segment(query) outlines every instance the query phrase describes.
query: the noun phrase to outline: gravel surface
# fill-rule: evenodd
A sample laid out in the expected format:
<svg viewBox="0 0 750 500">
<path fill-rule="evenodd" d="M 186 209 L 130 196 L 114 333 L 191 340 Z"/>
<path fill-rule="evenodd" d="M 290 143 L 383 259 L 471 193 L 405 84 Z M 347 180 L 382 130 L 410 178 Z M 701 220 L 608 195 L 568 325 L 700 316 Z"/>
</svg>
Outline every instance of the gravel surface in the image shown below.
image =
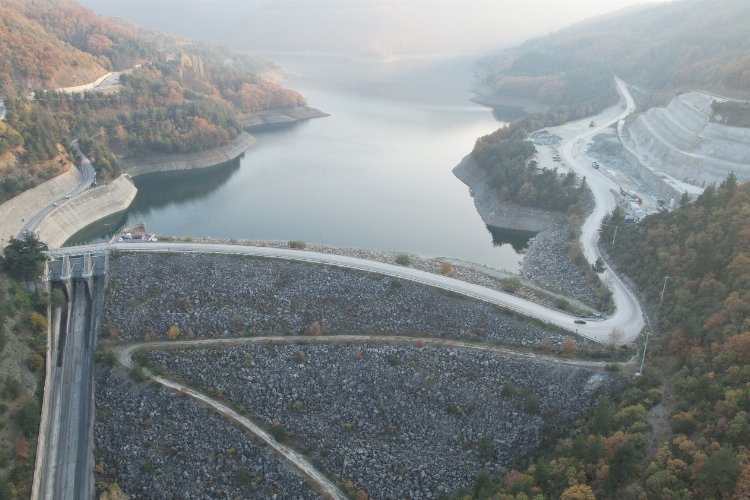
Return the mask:
<svg viewBox="0 0 750 500">
<path fill-rule="evenodd" d="M 568 233 L 571 228 L 567 225 L 557 225 L 545 231 L 538 233 L 533 239 L 525 254 L 521 270 L 521 276 L 535 281 L 547 288 L 556 290 L 573 297 L 590 306 L 594 307 L 597 303 L 596 294 L 578 265 L 570 258 L 565 249 Z"/>
<path fill-rule="evenodd" d="M 466 299 L 432 287 L 379 275 L 325 266 L 270 259 L 209 254 L 123 254 L 110 259 L 110 277 L 103 319 L 104 331 L 121 339 L 163 338 L 172 325 L 179 327 L 182 337 L 209 337 L 308 333 L 319 324 L 318 334 L 378 334 L 440 336 L 535 347 L 559 347 L 565 334 L 504 313 L 497 307 L 477 301 Z M 577 337 L 578 350 L 600 351 L 603 347 L 583 337 Z"/>
<path fill-rule="evenodd" d="M 600 394 L 613 392 L 619 385 L 618 379 L 609 373 L 501 355 L 428 347 L 319 345 L 285 346 L 237 346 L 221 348 L 157 351 L 149 353 L 150 359 L 193 387 L 205 389 L 243 407 L 277 433 L 287 433 L 286 440 L 308 454 L 321 469 L 351 493 L 362 489 L 372 498 L 433 498 L 471 484 L 482 467 L 496 473 L 534 450 L 548 433 L 559 431 L 591 408 Z M 534 410 L 533 398 L 538 398 L 538 410 Z"/>
<path fill-rule="evenodd" d="M 310 499 L 319 498 L 298 473 L 257 441 L 211 411 L 173 393 L 151 385 L 134 383 L 122 370 L 106 366 L 96 366 L 96 419 L 94 428 L 96 473 L 96 482 L 117 483 L 130 498 L 178 498 L 182 499 L 233 498 Z"/>
</svg>

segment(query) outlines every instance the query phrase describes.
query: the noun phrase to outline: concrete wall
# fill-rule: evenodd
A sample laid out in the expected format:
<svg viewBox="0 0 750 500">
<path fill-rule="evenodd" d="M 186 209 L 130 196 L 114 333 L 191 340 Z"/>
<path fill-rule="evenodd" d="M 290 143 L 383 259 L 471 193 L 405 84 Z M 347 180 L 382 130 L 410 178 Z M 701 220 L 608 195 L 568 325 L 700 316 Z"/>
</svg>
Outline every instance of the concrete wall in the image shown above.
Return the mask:
<svg viewBox="0 0 750 500">
<path fill-rule="evenodd" d="M 119 161 L 122 171 L 133 177 L 149 173 L 206 168 L 215 166 L 232 160 L 238 157 L 255 143 L 256 139 L 250 134 L 244 132 L 225 146 L 195 153 L 187 154 L 163 155 L 152 155 L 143 158 L 123 159 Z"/>
<path fill-rule="evenodd" d="M 110 184 L 86 191 L 58 207 L 42 220 L 38 227 L 37 232 L 41 240 L 47 243 L 50 248 L 58 248 L 70 237 L 78 231 L 102 218 L 127 209 L 135 197 L 137 190 L 128 176 L 122 175 Z"/>
<path fill-rule="evenodd" d="M 72 167 L 70 170 L 31 189 L 24 192 L 0 205 L 0 248 L 4 248 L 8 240 L 20 232 L 25 222 L 44 208 L 74 189 L 80 183 L 80 174 L 77 168 Z"/>
</svg>

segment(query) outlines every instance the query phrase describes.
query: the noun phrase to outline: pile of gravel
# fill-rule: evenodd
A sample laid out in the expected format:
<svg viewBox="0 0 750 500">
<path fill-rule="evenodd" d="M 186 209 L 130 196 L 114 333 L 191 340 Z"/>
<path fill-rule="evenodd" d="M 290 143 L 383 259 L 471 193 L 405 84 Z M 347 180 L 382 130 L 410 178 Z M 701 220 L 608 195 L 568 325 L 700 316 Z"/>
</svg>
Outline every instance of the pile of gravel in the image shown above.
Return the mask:
<svg viewBox="0 0 750 500">
<path fill-rule="evenodd" d="M 211 411 L 175 394 L 151 385 L 136 384 L 121 370 L 106 366 L 96 366 L 96 415 L 94 429 L 96 472 L 96 483 L 117 483 L 130 498 L 171 498 L 192 499 L 215 498 L 259 498 L 302 499 L 319 498 L 298 473 L 257 441 Z"/>
<path fill-rule="evenodd" d="M 592 307 L 596 307 L 597 303 L 596 293 L 577 264 L 570 258 L 565 249 L 568 233 L 571 228 L 567 225 L 557 225 L 552 228 L 537 234 L 533 239 L 524 256 L 520 273 L 522 277 L 532 280 L 548 288 L 556 290 L 573 297 Z"/>
<path fill-rule="evenodd" d="M 341 345 L 288 345 L 266 346 L 248 345 L 219 348 L 158 351 L 149 353 L 150 359 L 190 386 L 208 391 L 244 408 L 300 450 L 306 452 L 328 476 L 353 492 L 362 488 L 371 498 L 435 498 L 471 484 L 483 467 L 495 473 L 532 452 L 550 432 L 560 431 L 591 408 L 599 395 L 612 393 L 620 384 L 614 375 L 572 366 L 459 349 L 425 347 Z"/>
<path fill-rule="evenodd" d="M 380 334 L 447 337 L 489 341 L 533 347 L 543 345 L 559 346 L 566 334 L 508 314 L 489 304 L 467 299 L 429 286 L 370 273 L 352 271 L 329 266 L 251 257 L 208 254 L 133 254 L 123 253 L 110 261 L 110 277 L 103 317 L 104 329 L 126 340 L 141 340 L 147 335 L 160 339 L 172 325 L 177 326 L 183 337 L 192 335 L 202 337 L 303 334 L 316 322 L 322 325 L 323 334 Z M 576 340 L 580 350 L 602 350 L 599 345 L 580 336 Z"/>
</svg>

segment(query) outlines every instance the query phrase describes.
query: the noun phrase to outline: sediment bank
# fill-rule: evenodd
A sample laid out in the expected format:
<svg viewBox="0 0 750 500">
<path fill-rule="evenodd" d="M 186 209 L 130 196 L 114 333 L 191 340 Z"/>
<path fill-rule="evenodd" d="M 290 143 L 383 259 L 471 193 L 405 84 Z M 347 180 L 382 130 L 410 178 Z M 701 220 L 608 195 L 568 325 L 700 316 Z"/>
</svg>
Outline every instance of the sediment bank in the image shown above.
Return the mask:
<svg viewBox="0 0 750 500">
<path fill-rule="evenodd" d="M 20 194 L 0 205 L 0 246 L 4 247 L 8 240 L 19 233 L 27 220 L 31 218 L 43 209 L 73 190 L 80 183 L 80 174 L 77 168 L 70 168 L 68 171 Z"/>
<path fill-rule="evenodd" d="M 331 116 L 317 109 L 306 106 L 298 106 L 298 107 L 267 110 L 248 114 L 242 117 L 241 121 L 245 128 L 254 128 L 262 126 L 289 123 L 317 118 L 321 118 Z"/>
<path fill-rule="evenodd" d="M 133 177 L 150 173 L 197 169 L 212 167 L 236 159 L 255 143 L 257 139 L 248 133 L 243 132 L 226 145 L 208 150 L 194 153 L 163 155 L 155 154 L 142 157 L 123 159 L 119 160 L 122 171 Z"/>
<path fill-rule="evenodd" d="M 65 241 L 78 231 L 102 218 L 127 209 L 135 197 L 137 190 L 130 179 L 126 175 L 122 175 L 109 184 L 91 189 L 68 201 L 57 208 L 41 221 L 37 229 L 38 236 L 51 248 L 57 248 L 63 245 Z"/>
</svg>

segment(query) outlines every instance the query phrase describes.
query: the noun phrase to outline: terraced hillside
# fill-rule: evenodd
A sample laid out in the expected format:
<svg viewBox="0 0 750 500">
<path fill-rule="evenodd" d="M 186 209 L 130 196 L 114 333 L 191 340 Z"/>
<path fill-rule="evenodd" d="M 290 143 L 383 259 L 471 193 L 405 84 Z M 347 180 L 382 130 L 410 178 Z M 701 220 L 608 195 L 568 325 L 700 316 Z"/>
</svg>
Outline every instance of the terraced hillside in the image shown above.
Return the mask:
<svg viewBox="0 0 750 500">
<path fill-rule="evenodd" d="M 741 103 L 697 92 L 678 95 L 664 108 L 653 108 L 642 114 L 625 128 L 622 135 L 623 143 L 640 162 L 652 170 L 662 172 L 683 181 L 702 186 L 715 182 L 719 183 L 733 171 L 741 182 L 750 180 L 750 128 L 722 124 L 722 109 L 729 105 L 741 108 Z"/>
</svg>

